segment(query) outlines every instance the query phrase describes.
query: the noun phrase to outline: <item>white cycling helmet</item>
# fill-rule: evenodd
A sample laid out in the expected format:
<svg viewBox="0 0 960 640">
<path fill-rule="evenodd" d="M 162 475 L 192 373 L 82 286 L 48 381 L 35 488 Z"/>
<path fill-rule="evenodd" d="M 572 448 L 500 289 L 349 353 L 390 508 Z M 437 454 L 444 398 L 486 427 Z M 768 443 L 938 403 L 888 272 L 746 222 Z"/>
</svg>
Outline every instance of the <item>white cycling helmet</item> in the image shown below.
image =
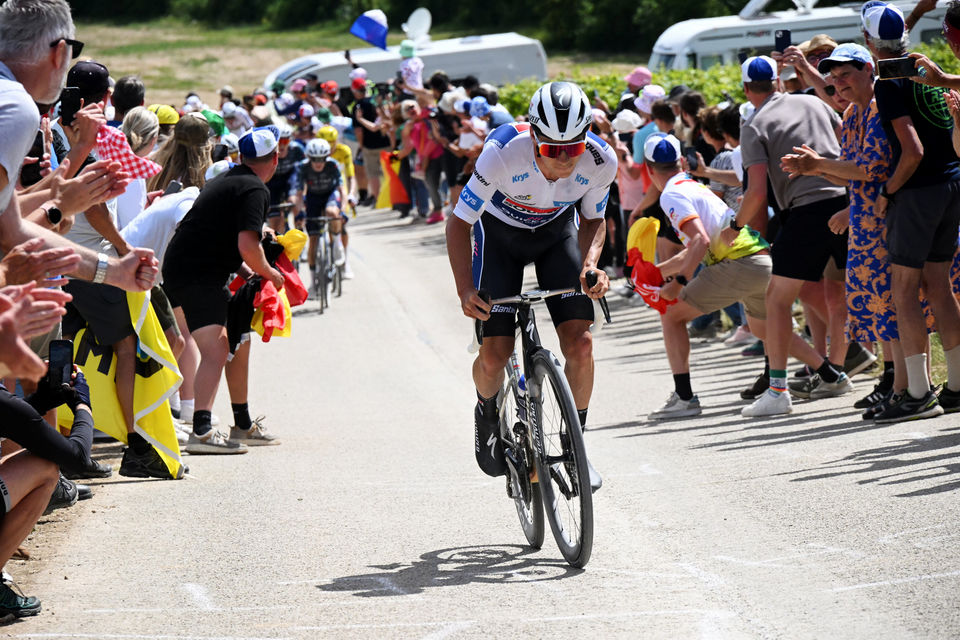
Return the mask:
<svg viewBox="0 0 960 640">
<path fill-rule="evenodd" d="M 528 120 L 538 136 L 559 142 L 567 142 L 576 140 L 582 137 L 592 122 L 592 111 L 587 96 L 576 83 L 559 81 L 548 83 L 539 88 L 531 99 L 528 114 Z"/>
<path fill-rule="evenodd" d="M 316 138 L 311 140 L 307 143 L 305 153 L 308 158 L 313 159 L 320 159 L 324 160 L 329 157 L 331 152 L 329 143 L 325 139 Z"/>
<path fill-rule="evenodd" d="M 292 138 L 293 132 L 292 128 L 285 124 L 282 124 L 277 126 L 279 133 L 279 140 L 287 139 L 288 140 Z"/>
</svg>

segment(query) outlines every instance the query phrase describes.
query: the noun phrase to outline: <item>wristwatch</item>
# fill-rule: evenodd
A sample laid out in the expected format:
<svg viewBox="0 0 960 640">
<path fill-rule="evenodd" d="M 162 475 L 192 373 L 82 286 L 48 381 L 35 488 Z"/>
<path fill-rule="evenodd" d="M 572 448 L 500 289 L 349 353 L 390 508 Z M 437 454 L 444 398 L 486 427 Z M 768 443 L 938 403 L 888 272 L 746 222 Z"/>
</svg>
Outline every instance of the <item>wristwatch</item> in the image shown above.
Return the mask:
<svg viewBox="0 0 960 640">
<path fill-rule="evenodd" d="M 677 274 L 674 276 L 674 280 L 675 280 L 683 286 L 686 286 L 688 283 L 688 279 L 682 274 Z"/>
<path fill-rule="evenodd" d="M 98 253 L 98 261 L 96 271 L 92 282 L 96 284 L 104 283 L 109 262 L 108 256 L 104 253 Z"/>
<path fill-rule="evenodd" d="M 881 190 L 880 196 L 881 195 L 890 202 L 894 202 L 895 194 L 896 193 L 892 194 L 887 191 L 886 185 L 884 185 Z"/>
<path fill-rule="evenodd" d="M 736 217 L 730 219 L 729 227 L 733 230 L 738 232 L 743 229 L 743 227 L 736 224 Z"/>
<path fill-rule="evenodd" d="M 50 205 L 40 207 L 44 212 L 47 220 L 52 226 L 56 226 L 64 218 L 61 210 L 55 206 Z"/>
</svg>

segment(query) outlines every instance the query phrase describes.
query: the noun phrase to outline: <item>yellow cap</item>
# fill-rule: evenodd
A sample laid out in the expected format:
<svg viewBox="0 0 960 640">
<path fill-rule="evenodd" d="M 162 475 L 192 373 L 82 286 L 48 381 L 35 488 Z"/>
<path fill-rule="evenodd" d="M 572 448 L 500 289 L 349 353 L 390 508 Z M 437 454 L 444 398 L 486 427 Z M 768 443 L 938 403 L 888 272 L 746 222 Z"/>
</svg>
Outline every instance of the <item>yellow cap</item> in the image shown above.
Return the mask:
<svg viewBox="0 0 960 640">
<path fill-rule="evenodd" d="M 159 124 L 164 125 L 176 124 L 180 118 L 178 112 L 171 106 L 163 104 L 152 104 L 147 107 L 148 110 L 156 114 L 159 120 Z"/>
</svg>

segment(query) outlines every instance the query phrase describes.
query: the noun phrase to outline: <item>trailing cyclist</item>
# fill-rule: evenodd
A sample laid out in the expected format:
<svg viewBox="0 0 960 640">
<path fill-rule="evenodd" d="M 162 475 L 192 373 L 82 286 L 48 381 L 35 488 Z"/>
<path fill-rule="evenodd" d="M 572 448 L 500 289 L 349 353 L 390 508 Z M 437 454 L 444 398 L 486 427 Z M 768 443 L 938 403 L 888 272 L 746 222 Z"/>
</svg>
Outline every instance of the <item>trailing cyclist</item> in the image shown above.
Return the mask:
<svg viewBox="0 0 960 640">
<path fill-rule="evenodd" d="M 346 257 L 342 237 L 347 218 L 342 209 L 342 203 L 346 198 L 341 171 L 337 163 L 331 159 L 331 149 L 326 140 L 317 138 L 309 141 L 306 148 L 307 163 L 303 167 L 300 174 L 300 191 L 304 196 L 306 228 L 309 237 L 308 258 L 311 273 L 314 273 L 317 245 L 320 240 L 322 226 L 315 222 L 322 218 L 327 218 L 329 231 L 333 240 L 333 258 L 336 265 L 345 267 Z"/>
<path fill-rule="evenodd" d="M 475 409 L 475 453 L 479 467 L 490 476 L 504 475 L 506 468 L 498 427 L 497 396 L 504 380 L 504 368 L 515 346 L 515 307 L 507 305 L 490 306 L 477 292 L 482 289 L 494 299 L 515 295 L 521 290 L 525 264 L 535 263 L 539 287 L 553 289 L 572 287 L 579 281 L 584 292 L 549 299 L 547 305 L 560 340 L 567 376 L 583 426 L 592 391 L 594 367 L 590 326 L 595 316 L 590 298 L 600 299 L 609 287 L 609 277 L 596 267 L 604 241 L 604 216 L 610 186 L 617 174 L 617 156 L 611 147 L 588 130 L 593 119 L 589 101 L 580 87 L 570 82 L 553 82 L 542 86 L 531 99 L 527 123 L 508 123 L 497 128 L 488 137 L 472 175 L 462 192 L 446 228 L 447 249 L 464 315 L 484 321 L 483 341 L 472 371 L 479 399 Z M 600 275 L 593 288 L 586 285 L 585 274 L 591 269 Z M 591 468 L 591 484 L 598 489 L 602 481 Z"/>
<path fill-rule="evenodd" d="M 330 157 L 339 164 L 342 169 L 346 184 L 347 201 L 351 207 L 355 208 L 358 203 L 358 191 L 353 158 L 353 153 L 348 145 L 338 142 L 339 134 L 336 128 L 330 125 L 325 125 L 318 130 L 316 137 L 327 141 L 331 150 Z"/>
<path fill-rule="evenodd" d="M 293 132 L 287 125 L 279 126 L 280 134 L 278 146 L 278 163 L 275 175 L 266 183 L 270 193 L 270 207 L 268 212 L 267 223 L 277 234 L 283 234 L 287 227 L 287 209 L 300 209 L 298 200 L 300 183 L 299 170 L 304 161 L 305 156 L 303 148 L 299 143 L 291 143 Z"/>
</svg>

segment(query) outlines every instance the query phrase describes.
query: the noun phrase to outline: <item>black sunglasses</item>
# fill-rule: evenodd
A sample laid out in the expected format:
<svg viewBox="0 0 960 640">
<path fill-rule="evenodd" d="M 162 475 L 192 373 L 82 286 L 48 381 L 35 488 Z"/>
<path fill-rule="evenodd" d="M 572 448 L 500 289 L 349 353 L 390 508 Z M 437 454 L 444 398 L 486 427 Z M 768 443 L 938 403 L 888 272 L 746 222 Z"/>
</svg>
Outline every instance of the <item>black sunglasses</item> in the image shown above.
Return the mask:
<svg viewBox="0 0 960 640">
<path fill-rule="evenodd" d="M 84 46 L 83 42 L 77 40 L 62 38 L 51 43 L 50 46 L 52 48 L 58 46 L 61 40 L 72 47 L 72 58 L 75 59 L 80 56 Z"/>
</svg>

